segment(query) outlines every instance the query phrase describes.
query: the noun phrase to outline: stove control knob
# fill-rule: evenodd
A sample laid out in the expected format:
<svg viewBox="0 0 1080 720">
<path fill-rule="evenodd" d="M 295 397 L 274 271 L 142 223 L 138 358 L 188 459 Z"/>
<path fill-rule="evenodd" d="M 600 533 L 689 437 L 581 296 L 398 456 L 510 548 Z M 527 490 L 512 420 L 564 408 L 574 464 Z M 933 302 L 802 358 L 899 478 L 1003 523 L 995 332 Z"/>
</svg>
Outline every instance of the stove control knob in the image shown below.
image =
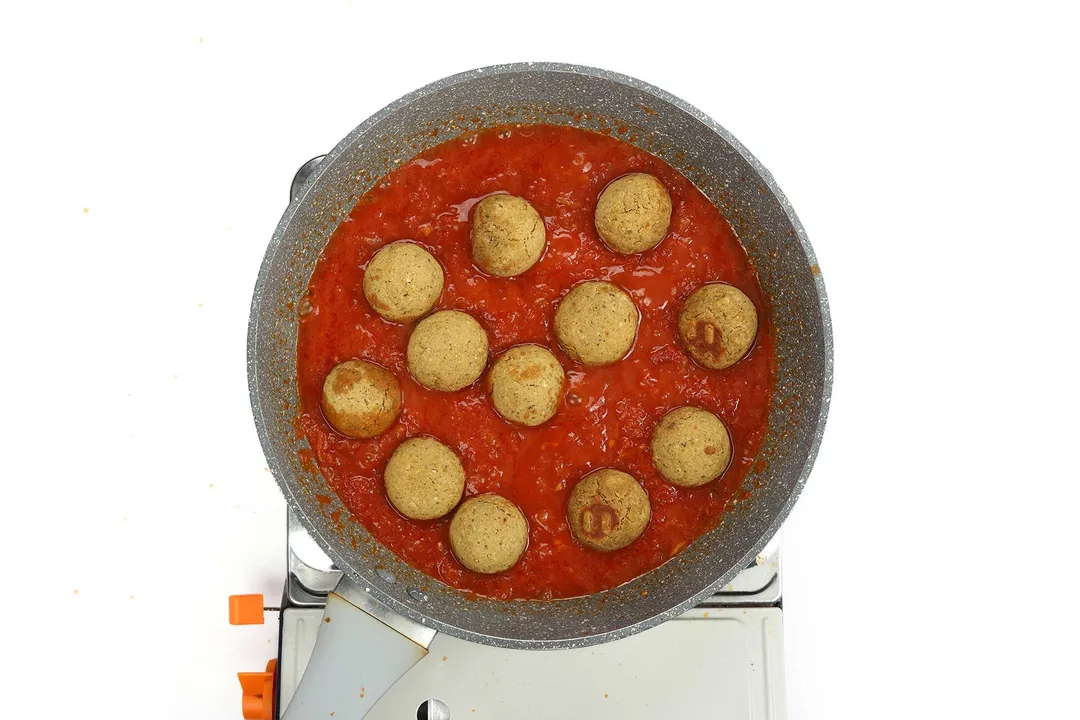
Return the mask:
<svg viewBox="0 0 1080 720">
<path fill-rule="evenodd" d="M 244 720 L 274 720 L 274 696 L 276 664 L 277 659 L 271 659 L 267 664 L 265 672 L 257 673 L 237 673 L 242 689 L 242 712 Z"/>
<path fill-rule="evenodd" d="M 264 599 L 262 594 L 252 594 L 248 595 L 229 595 L 229 621 L 231 625 L 255 625 L 264 623 Z"/>
</svg>

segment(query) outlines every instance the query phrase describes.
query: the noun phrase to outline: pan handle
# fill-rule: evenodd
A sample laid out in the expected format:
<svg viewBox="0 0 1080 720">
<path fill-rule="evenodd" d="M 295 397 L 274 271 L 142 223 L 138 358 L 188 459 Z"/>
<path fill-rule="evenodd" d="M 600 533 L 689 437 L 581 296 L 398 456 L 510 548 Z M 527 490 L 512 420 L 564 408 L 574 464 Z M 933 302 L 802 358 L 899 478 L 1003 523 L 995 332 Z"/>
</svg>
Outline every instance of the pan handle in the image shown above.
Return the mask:
<svg viewBox="0 0 1080 720">
<path fill-rule="evenodd" d="M 282 720 L 324 720 L 329 717 L 362 718 L 394 683 L 426 655 L 436 631 L 390 612 L 347 576 L 343 576 L 335 590 L 329 593 L 323 618 L 311 657 L 293 697 L 282 716 Z"/>
</svg>

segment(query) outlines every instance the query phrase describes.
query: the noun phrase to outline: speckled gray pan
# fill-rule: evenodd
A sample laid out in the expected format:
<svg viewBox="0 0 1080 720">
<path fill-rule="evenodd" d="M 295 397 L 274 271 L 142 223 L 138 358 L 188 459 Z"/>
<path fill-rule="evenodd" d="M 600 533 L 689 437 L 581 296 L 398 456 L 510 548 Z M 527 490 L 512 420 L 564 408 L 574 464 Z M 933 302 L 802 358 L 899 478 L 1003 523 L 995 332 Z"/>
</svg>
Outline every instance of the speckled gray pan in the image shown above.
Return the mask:
<svg viewBox="0 0 1080 720">
<path fill-rule="evenodd" d="M 824 285 L 803 228 L 769 173 L 728 132 L 695 108 L 661 90 L 631 78 L 593 68 L 541 63 L 488 67 L 446 78 L 401 98 L 361 124 L 334 148 L 288 207 L 269 244 L 254 291 L 248 338 L 248 376 L 255 422 L 271 471 L 293 509 L 335 563 L 392 610 L 452 635 L 493 645 L 539 649 L 587 645 L 621 638 L 678 615 L 729 581 L 775 534 L 797 498 L 812 467 L 825 425 L 832 379 L 832 339 Z M 375 182 L 422 150 L 469 130 L 507 123 L 546 123 L 572 125 L 607 133 L 625 125 L 634 144 L 666 160 L 694 182 L 726 215 L 755 264 L 776 331 L 777 383 L 769 414 L 769 431 L 754 471 L 745 479 L 750 497 L 725 514 L 722 524 L 662 566 L 618 588 L 590 596 L 556 601 L 499 601 L 471 598 L 403 564 L 356 523 L 335 521 L 342 507 L 317 470 L 302 457 L 307 442 L 296 437 L 295 414 L 298 403 L 295 375 L 298 307 L 320 252 L 340 221 Z"/>
</svg>

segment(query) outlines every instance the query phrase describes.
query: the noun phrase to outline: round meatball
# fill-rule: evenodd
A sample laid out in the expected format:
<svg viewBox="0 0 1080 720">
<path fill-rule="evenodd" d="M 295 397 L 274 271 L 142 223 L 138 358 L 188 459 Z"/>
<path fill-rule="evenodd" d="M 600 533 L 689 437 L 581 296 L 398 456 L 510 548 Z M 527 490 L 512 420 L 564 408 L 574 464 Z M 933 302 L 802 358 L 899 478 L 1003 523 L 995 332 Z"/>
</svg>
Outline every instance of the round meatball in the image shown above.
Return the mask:
<svg viewBox="0 0 1080 720">
<path fill-rule="evenodd" d="M 348 360 L 334 367 L 324 381 L 321 402 L 323 415 L 333 428 L 344 435 L 355 438 L 371 438 L 383 432 L 393 424 L 400 412 L 402 404 L 402 395 L 400 385 L 394 375 L 384 368 L 369 362 L 358 360 Z"/>
<path fill-rule="evenodd" d="M 568 505 L 568 518 L 571 529 L 576 539 L 588 548 L 605 552 L 620 549 L 629 545 L 643 533 L 651 517 L 650 502 L 644 490 L 634 477 L 624 472 L 608 468 L 594 471 L 580 480 L 571 492 Z"/>
<path fill-rule="evenodd" d="M 526 549 L 528 542 L 528 524 L 524 516 L 516 506 L 504 497 L 494 494 L 484 494 L 469 498 L 459 507 L 450 524 L 449 533 L 451 549 L 459 562 L 467 568 L 478 573 L 493 574 L 505 571 L 514 565 Z"/>
<path fill-rule="evenodd" d="M 473 383 L 482 375 L 488 360 L 488 340 L 485 331 L 473 317 L 461 311 L 439 311 L 421 320 L 413 330 L 407 345 L 407 362 L 410 372 L 419 383 L 431 389 L 443 391 L 456 391 Z"/>
<path fill-rule="evenodd" d="M 695 487 L 703 485 L 721 476 L 729 465 L 732 455 L 732 447 L 728 431 L 722 421 L 715 415 L 703 409 L 687 406 L 672 410 L 663 417 L 655 428 L 652 441 L 653 462 L 662 476 L 670 483 L 683 487 Z"/>
<path fill-rule="evenodd" d="M 476 204 L 473 211 L 470 237 L 474 262 L 483 272 L 500 277 L 509 277 L 521 274 L 531 267 L 541 258 L 546 242 L 546 233 L 542 218 L 529 202 L 517 196 L 499 194 L 486 197 Z"/>
<path fill-rule="evenodd" d="M 600 281 L 592 281 L 577 285 L 560 302 L 554 318 L 554 329 L 560 345 L 569 356 L 586 366 L 599 366 L 611 364 L 625 357 L 629 352 L 635 340 L 639 321 L 639 313 L 635 304 L 627 293 L 612 283 Z"/>
<path fill-rule="evenodd" d="M 385 488 L 389 500 L 396 510 L 408 518 L 419 520 L 428 520 L 440 517 L 451 511 L 460 500 L 464 489 L 465 475 L 459 458 L 450 448 L 431 437 L 414 437 L 407 440 L 397 447 L 387 463 L 384 473 Z"/>
<path fill-rule="evenodd" d="M 758 325 L 757 311 L 753 303 L 743 292 L 728 284 L 715 283 L 703 286 L 692 293 L 684 305 L 678 320 L 678 329 L 681 341 L 690 356 L 705 368 L 719 370 L 733 365 L 748 353 L 756 338 Z"/>
<path fill-rule="evenodd" d="M 414 243 L 402 241 L 393 243 L 380 249 L 369 262 L 363 278 L 363 291 L 372 308 L 384 318 L 394 322 L 410 321 L 420 317 L 434 306 L 442 291 L 444 280 L 443 271 L 436 259 L 427 251 Z"/>
<path fill-rule="evenodd" d="M 537 345 L 520 345 L 509 349 L 493 362 L 489 375 L 489 385 L 494 408 L 506 420 L 526 426 L 538 426 L 553 417 L 557 409 L 565 382 L 565 373 L 560 363 L 548 349 Z"/>
<path fill-rule="evenodd" d="M 595 226 L 600 237 L 607 247 L 616 253 L 627 254 L 642 253 L 658 245 L 667 234 L 672 211 L 672 202 L 666 187 L 654 176 L 642 173 L 632 173 L 621 177 L 608 184 L 599 197 L 595 211 Z"/>
</svg>

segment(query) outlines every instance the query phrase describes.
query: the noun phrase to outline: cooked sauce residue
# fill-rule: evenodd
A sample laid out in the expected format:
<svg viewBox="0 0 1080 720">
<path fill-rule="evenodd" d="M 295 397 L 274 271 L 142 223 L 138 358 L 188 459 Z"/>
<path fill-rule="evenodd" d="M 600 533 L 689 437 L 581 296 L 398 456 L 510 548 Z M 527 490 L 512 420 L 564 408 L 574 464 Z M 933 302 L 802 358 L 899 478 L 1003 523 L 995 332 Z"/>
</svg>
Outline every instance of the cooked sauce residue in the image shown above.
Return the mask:
<svg viewBox="0 0 1080 720">
<path fill-rule="evenodd" d="M 659 159 L 615 138 L 574 128 L 535 125 L 496 128 L 452 140 L 427 151 L 386 177 L 360 200 L 330 240 L 314 272 L 299 315 L 298 376 L 301 404 L 299 421 L 325 477 L 351 513 L 379 541 L 411 565 L 453 587 L 500 599 L 560 598 L 594 593 L 623 583 L 663 563 L 720 522 L 723 511 L 753 463 L 763 437 L 774 372 L 774 345 L 765 302 L 749 260 L 721 213 L 683 176 Z M 420 387 L 408 374 L 404 353 L 411 326 L 386 323 L 368 305 L 362 290 L 364 267 L 378 247 L 408 238 L 427 248 L 445 268 L 445 287 L 437 308 L 465 310 L 477 318 L 488 333 L 493 355 L 519 343 L 539 343 L 553 350 L 568 373 L 568 386 L 555 418 L 536 429 L 511 426 L 494 412 L 483 381 L 452 394 Z M 427 522 L 409 521 L 395 512 L 383 493 L 382 472 L 392 450 L 408 436 L 431 434 L 459 453 L 467 476 L 466 495 L 499 492 L 521 507 L 530 525 L 529 546 L 516 567 L 489 577 L 465 570 L 452 556 L 448 540 L 449 517 Z M 559 350 L 551 324 L 557 302 L 576 282 L 604 278 L 628 291 L 642 314 L 636 342 L 627 359 L 606 368 L 583 368 Z M 745 359 L 724 371 L 708 371 L 694 364 L 679 345 L 676 323 L 681 302 L 702 283 L 725 281 L 744 291 L 758 308 L 761 326 L 756 345 Z M 581 476 L 603 466 L 627 471 L 642 483 L 651 501 L 652 518 L 642 537 L 623 550 L 605 553 L 584 549 L 571 535 L 566 517 L 567 495 Z M 731 434 L 735 457 L 723 478 L 697 489 L 676 488 L 661 479 L 650 457 L 650 439 L 655 424 L 666 411 L 689 403 L 721 416 Z M 469 210 L 481 196 L 504 191 L 528 199 L 545 220 L 548 242 L 543 259 L 518 278 L 487 277 L 472 264 L 469 248 Z M 322 382 L 335 364 L 354 357 L 384 365 L 399 378 L 405 399 L 399 421 L 377 439 L 356 441 L 333 432 L 319 408 Z M 608 182 L 630 171 L 655 174 L 670 190 L 674 207 L 669 234 L 657 248 L 639 256 L 616 256 L 598 240 L 592 220 L 597 196 Z M 599 514 L 590 525 L 601 531 L 612 521 Z"/>
</svg>

